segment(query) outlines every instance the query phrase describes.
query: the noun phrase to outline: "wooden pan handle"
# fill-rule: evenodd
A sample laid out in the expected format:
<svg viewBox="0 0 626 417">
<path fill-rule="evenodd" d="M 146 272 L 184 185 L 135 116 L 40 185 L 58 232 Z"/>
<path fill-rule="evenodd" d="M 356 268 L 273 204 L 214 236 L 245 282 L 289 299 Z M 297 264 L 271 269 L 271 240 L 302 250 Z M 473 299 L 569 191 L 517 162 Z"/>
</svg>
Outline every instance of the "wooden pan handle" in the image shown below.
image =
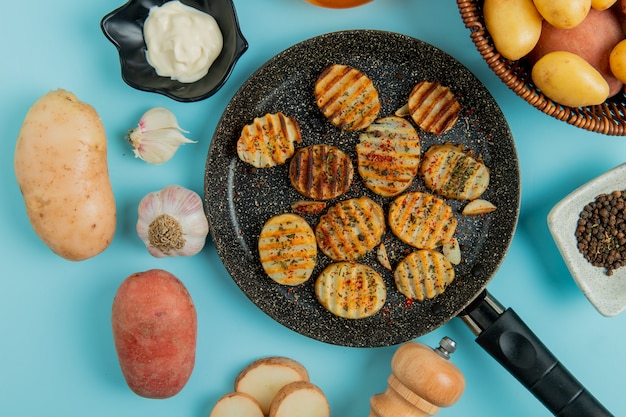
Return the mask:
<svg viewBox="0 0 626 417">
<path fill-rule="evenodd" d="M 456 348 L 456 344 L 450 338 L 445 338 L 440 342 L 440 347 L 433 349 L 417 342 L 408 342 L 401 345 L 394 354 L 391 364 L 392 372 L 388 379 L 388 387 L 384 392 L 373 396 L 370 401 L 370 417 L 425 417 L 432 416 L 438 413 L 440 408 L 450 406 L 458 401 L 465 388 L 465 380 L 463 375 L 457 367 L 449 360 L 449 356 Z"/>
</svg>

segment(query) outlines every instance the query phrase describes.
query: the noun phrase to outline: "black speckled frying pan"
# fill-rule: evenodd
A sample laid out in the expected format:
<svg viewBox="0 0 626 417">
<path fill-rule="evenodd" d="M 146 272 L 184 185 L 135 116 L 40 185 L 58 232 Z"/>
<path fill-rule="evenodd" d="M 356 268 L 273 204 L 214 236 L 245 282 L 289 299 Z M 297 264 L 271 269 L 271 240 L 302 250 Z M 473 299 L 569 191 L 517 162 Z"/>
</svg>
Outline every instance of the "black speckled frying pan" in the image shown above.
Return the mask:
<svg viewBox="0 0 626 417">
<path fill-rule="evenodd" d="M 481 82 L 464 66 L 446 53 L 422 41 L 395 33 L 367 30 L 330 33 L 301 42 L 278 54 L 253 74 L 240 88 L 227 107 L 214 133 L 207 160 L 205 175 L 205 205 L 215 246 L 227 270 L 248 298 L 273 319 L 299 333 L 323 342 L 346 346 L 369 347 L 399 344 L 425 334 L 459 316 L 479 335 L 477 341 L 512 372 L 522 365 L 519 357 L 531 361 L 530 372 L 513 373 L 552 410 L 581 409 L 580 404 L 593 404 L 596 408 L 584 408 L 585 414 L 558 414 L 565 416 L 594 415 L 601 407 L 583 388 L 554 393 L 553 384 L 539 384 L 554 367 L 574 387 L 580 386 L 546 350 L 541 344 L 510 309 L 506 310 L 486 292 L 485 287 L 499 267 L 511 242 L 517 222 L 520 202 L 520 179 L 516 148 L 508 125 L 499 107 Z M 448 200 L 459 220 L 456 235 L 462 248 L 463 262 L 455 267 L 455 280 L 442 294 L 429 301 L 411 302 L 395 290 L 392 273 L 382 268 L 373 252 L 361 261 L 381 272 L 389 292 L 383 310 L 369 318 L 357 320 L 342 319 L 331 314 L 316 300 L 313 287 L 314 278 L 297 288 L 277 285 L 264 273 L 258 257 L 257 240 L 263 225 L 272 215 L 291 211 L 290 204 L 302 198 L 290 184 L 286 165 L 265 169 L 256 169 L 238 160 L 236 143 L 242 128 L 256 117 L 280 111 L 299 120 L 303 137 L 302 147 L 315 143 L 334 144 L 355 159 L 355 147 L 358 142 L 358 133 L 343 132 L 330 125 L 316 106 L 313 89 L 316 78 L 326 67 L 335 63 L 347 64 L 359 69 L 372 79 L 381 97 L 381 116 L 392 114 L 405 103 L 413 86 L 421 80 L 438 81 L 458 95 L 464 111 L 452 130 L 441 136 L 420 132 L 422 150 L 436 143 L 450 142 L 463 144 L 484 160 L 491 173 L 490 185 L 482 197 L 496 205 L 498 210 L 488 215 L 470 217 L 460 215 L 463 203 Z M 329 206 L 339 200 L 367 194 L 386 209 L 391 200 L 374 195 L 365 188 L 355 172 L 355 180 L 346 194 L 328 202 Z M 389 232 L 383 237 L 393 266 L 410 251 Z M 313 278 L 331 261 L 320 253 Z M 426 190 L 419 177 L 409 190 Z M 319 216 L 310 216 L 306 218 L 313 227 Z"/>
</svg>

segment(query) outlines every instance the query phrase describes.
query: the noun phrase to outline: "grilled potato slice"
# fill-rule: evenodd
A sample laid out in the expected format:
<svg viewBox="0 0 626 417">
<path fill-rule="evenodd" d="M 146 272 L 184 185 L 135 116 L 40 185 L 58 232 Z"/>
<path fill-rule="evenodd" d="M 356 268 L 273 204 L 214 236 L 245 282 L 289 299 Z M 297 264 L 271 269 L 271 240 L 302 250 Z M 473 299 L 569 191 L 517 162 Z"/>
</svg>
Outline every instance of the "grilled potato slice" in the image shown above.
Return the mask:
<svg viewBox="0 0 626 417">
<path fill-rule="evenodd" d="M 378 92 L 370 78 L 360 70 L 346 65 L 334 64 L 324 70 L 318 78 L 314 87 L 314 92 L 317 105 L 331 124 L 343 130 L 350 131 L 357 131 L 368 127 L 378 116 L 381 107 Z"/>
<path fill-rule="evenodd" d="M 398 264 L 394 272 L 394 278 L 397 289 L 408 298 L 422 301 L 426 299 L 431 299 L 444 292 L 445 288 L 454 280 L 454 268 L 448 259 L 442 254 L 434 250 L 422 249 L 411 253 Z"/>
<path fill-rule="evenodd" d="M 455 94 L 447 87 L 442 85 L 438 82 L 422 81 L 415 86 L 409 95 L 408 106 L 411 117 L 420 128 L 428 132 L 440 135 L 449 130 L 459 118 L 461 106 Z"/>
<path fill-rule="evenodd" d="M 442 199 L 428 193 L 420 192 L 411 192 L 397 197 L 390 205 L 388 217 L 391 230 L 400 240 L 407 244 L 420 249 L 433 249 L 442 245 L 452 239 L 456 229 L 457 221 L 450 206 Z"/>
<path fill-rule="evenodd" d="M 320 250 L 334 261 L 352 261 L 360 259 L 377 245 L 381 240 L 386 228 L 384 212 L 381 206 L 366 196 L 350 199 L 338 203 L 321 216 L 315 230 L 316 239 Z"/>
<path fill-rule="evenodd" d="M 292 186 L 302 195 L 315 200 L 326 200 L 334 198 L 346 192 L 353 180 L 354 170 L 350 157 L 337 147 L 324 144 L 315 144 L 298 150 L 290 162 L 289 175 Z"/>
<path fill-rule="evenodd" d="M 317 246 L 314 232 L 307 222 L 300 216 L 290 213 L 283 213 L 272 217 L 263 226 L 258 242 L 259 257 L 264 270 L 271 279 L 280 284 L 291 286 L 300 285 L 309 279 L 317 262 Z"/>
<path fill-rule="evenodd" d="M 366 131 L 360 134 L 359 139 L 360 143 L 356 146 L 358 166 L 358 171 L 366 186 L 375 193 L 385 197 L 398 195 L 409 187 L 418 172 L 421 154 L 419 137 L 414 127 L 405 119 L 395 116 L 391 116 L 378 119 L 368 127 Z"/>
<path fill-rule="evenodd" d="M 295 152 L 294 142 L 300 143 L 302 139 L 299 123 L 295 118 L 286 116 L 281 112 L 271 114 L 269 113 L 261 117 L 255 118 L 253 122 L 243 127 L 240 137 L 237 143 L 237 151 L 239 158 L 243 161 L 252 165 L 257 168 L 264 168 L 271 167 L 285 163 Z"/>
<path fill-rule="evenodd" d="M 359 319 L 375 315 L 383 306 L 386 299 L 386 286 L 380 274 L 372 268 L 367 265 L 351 262 L 332 263 L 324 269 L 315 281 L 315 292 L 318 300 L 327 310 L 339 317 L 350 319 Z"/>
<path fill-rule="evenodd" d="M 461 145 L 456 145 L 449 143 L 431 146 L 425 154 L 420 169 L 420 174 L 428 188 L 438 194 L 445 197 L 458 200 L 473 200 L 481 196 L 488 187 L 490 179 L 490 173 L 487 167 L 480 161 L 476 159 Z"/>
</svg>

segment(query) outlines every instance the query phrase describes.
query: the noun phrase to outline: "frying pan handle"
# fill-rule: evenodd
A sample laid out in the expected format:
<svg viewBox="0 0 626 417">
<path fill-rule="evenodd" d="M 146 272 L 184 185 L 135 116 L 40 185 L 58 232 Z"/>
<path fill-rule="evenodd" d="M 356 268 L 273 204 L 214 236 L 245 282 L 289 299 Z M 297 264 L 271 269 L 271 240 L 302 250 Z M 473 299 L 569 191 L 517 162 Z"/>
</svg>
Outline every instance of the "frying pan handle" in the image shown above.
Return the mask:
<svg viewBox="0 0 626 417">
<path fill-rule="evenodd" d="M 614 417 L 580 383 L 553 355 L 512 309 L 505 309 L 485 291 L 463 314 L 462 319 L 477 335 L 476 342 L 503 366 L 530 391 L 557 417 Z"/>
</svg>

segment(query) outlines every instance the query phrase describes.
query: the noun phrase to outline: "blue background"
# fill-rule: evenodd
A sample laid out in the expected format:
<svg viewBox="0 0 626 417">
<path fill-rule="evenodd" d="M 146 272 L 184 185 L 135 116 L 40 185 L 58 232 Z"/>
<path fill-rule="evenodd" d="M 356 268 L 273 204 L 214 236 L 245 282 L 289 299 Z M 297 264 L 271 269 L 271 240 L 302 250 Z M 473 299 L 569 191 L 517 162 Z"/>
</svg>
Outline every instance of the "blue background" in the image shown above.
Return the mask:
<svg viewBox="0 0 626 417">
<path fill-rule="evenodd" d="M 370 396 L 384 390 L 395 347 L 360 349 L 327 345 L 298 335 L 271 320 L 248 300 L 228 276 L 209 238 L 203 252 L 193 258 L 157 259 L 150 256 L 135 233 L 136 207 L 145 194 L 176 182 L 202 193 L 204 163 L 213 131 L 229 99 L 252 72 L 278 52 L 302 40 L 331 31 L 346 29 L 384 29 L 413 36 L 439 47 L 465 64 L 489 88 L 508 120 L 518 147 L 522 177 L 522 201 L 519 225 L 507 258 L 488 288 L 501 303 L 514 308 L 560 360 L 617 416 L 626 415 L 623 384 L 626 367 L 625 315 L 609 318 L 599 314 L 575 285 L 549 233 L 545 218 L 552 206 L 576 187 L 625 161 L 626 139 L 589 132 L 544 115 L 510 91 L 491 71 L 475 49 L 453 0 L 378 0 L 358 8 L 343 10 L 319 9 L 300 0 L 235 0 L 242 30 L 250 45 L 225 86 L 214 96 L 198 103 L 178 103 L 159 95 L 133 90 L 122 81 L 116 50 L 100 31 L 99 22 L 105 14 L 124 4 L 118 1 L 38 0 L 4 3 L 0 28 L 0 79 L 3 83 L 0 99 L 0 232 L 0 416 L 175 416 L 206 417 L 217 399 L 232 390 L 234 377 L 246 364 L 261 356 L 284 355 L 299 360 L 309 369 L 312 381 L 325 390 L 334 416 L 362 417 L 368 414 Z M 13 170 L 13 152 L 18 132 L 27 109 L 42 95 L 54 88 L 66 88 L 98 110 L 108 135 L 110 173 L 117 201 L 118 225 L 114 241 L 105 252 L 89 260 L 73 264 L 53 254 L 36 236 L 28 221 Z M 175 398 L 151 401 L 134 395 L 126 386 L 117 361 L 110 329 L 111 302 L 118 286 L 129 274 L 153 268 L 166 269 L 183 279 L 198 309 L 199 332 L 196 366 L 187 386 Z M 473 341 L 474 335 L 456 318 L 447 325 L 417 340 L 433 346 L 444 336 L 451 336 L 460 346 L 452 359 L 466 376 L 467 388 L 459 402 L 438 414 L 442 416 L 549 416 L 549 412 Z M 168 106 L 198 144 L 183 146 L 170 162 L 155 167 L 135 158 L 124 136 L 146 110 L 155 106 Z"/>
</svg>

